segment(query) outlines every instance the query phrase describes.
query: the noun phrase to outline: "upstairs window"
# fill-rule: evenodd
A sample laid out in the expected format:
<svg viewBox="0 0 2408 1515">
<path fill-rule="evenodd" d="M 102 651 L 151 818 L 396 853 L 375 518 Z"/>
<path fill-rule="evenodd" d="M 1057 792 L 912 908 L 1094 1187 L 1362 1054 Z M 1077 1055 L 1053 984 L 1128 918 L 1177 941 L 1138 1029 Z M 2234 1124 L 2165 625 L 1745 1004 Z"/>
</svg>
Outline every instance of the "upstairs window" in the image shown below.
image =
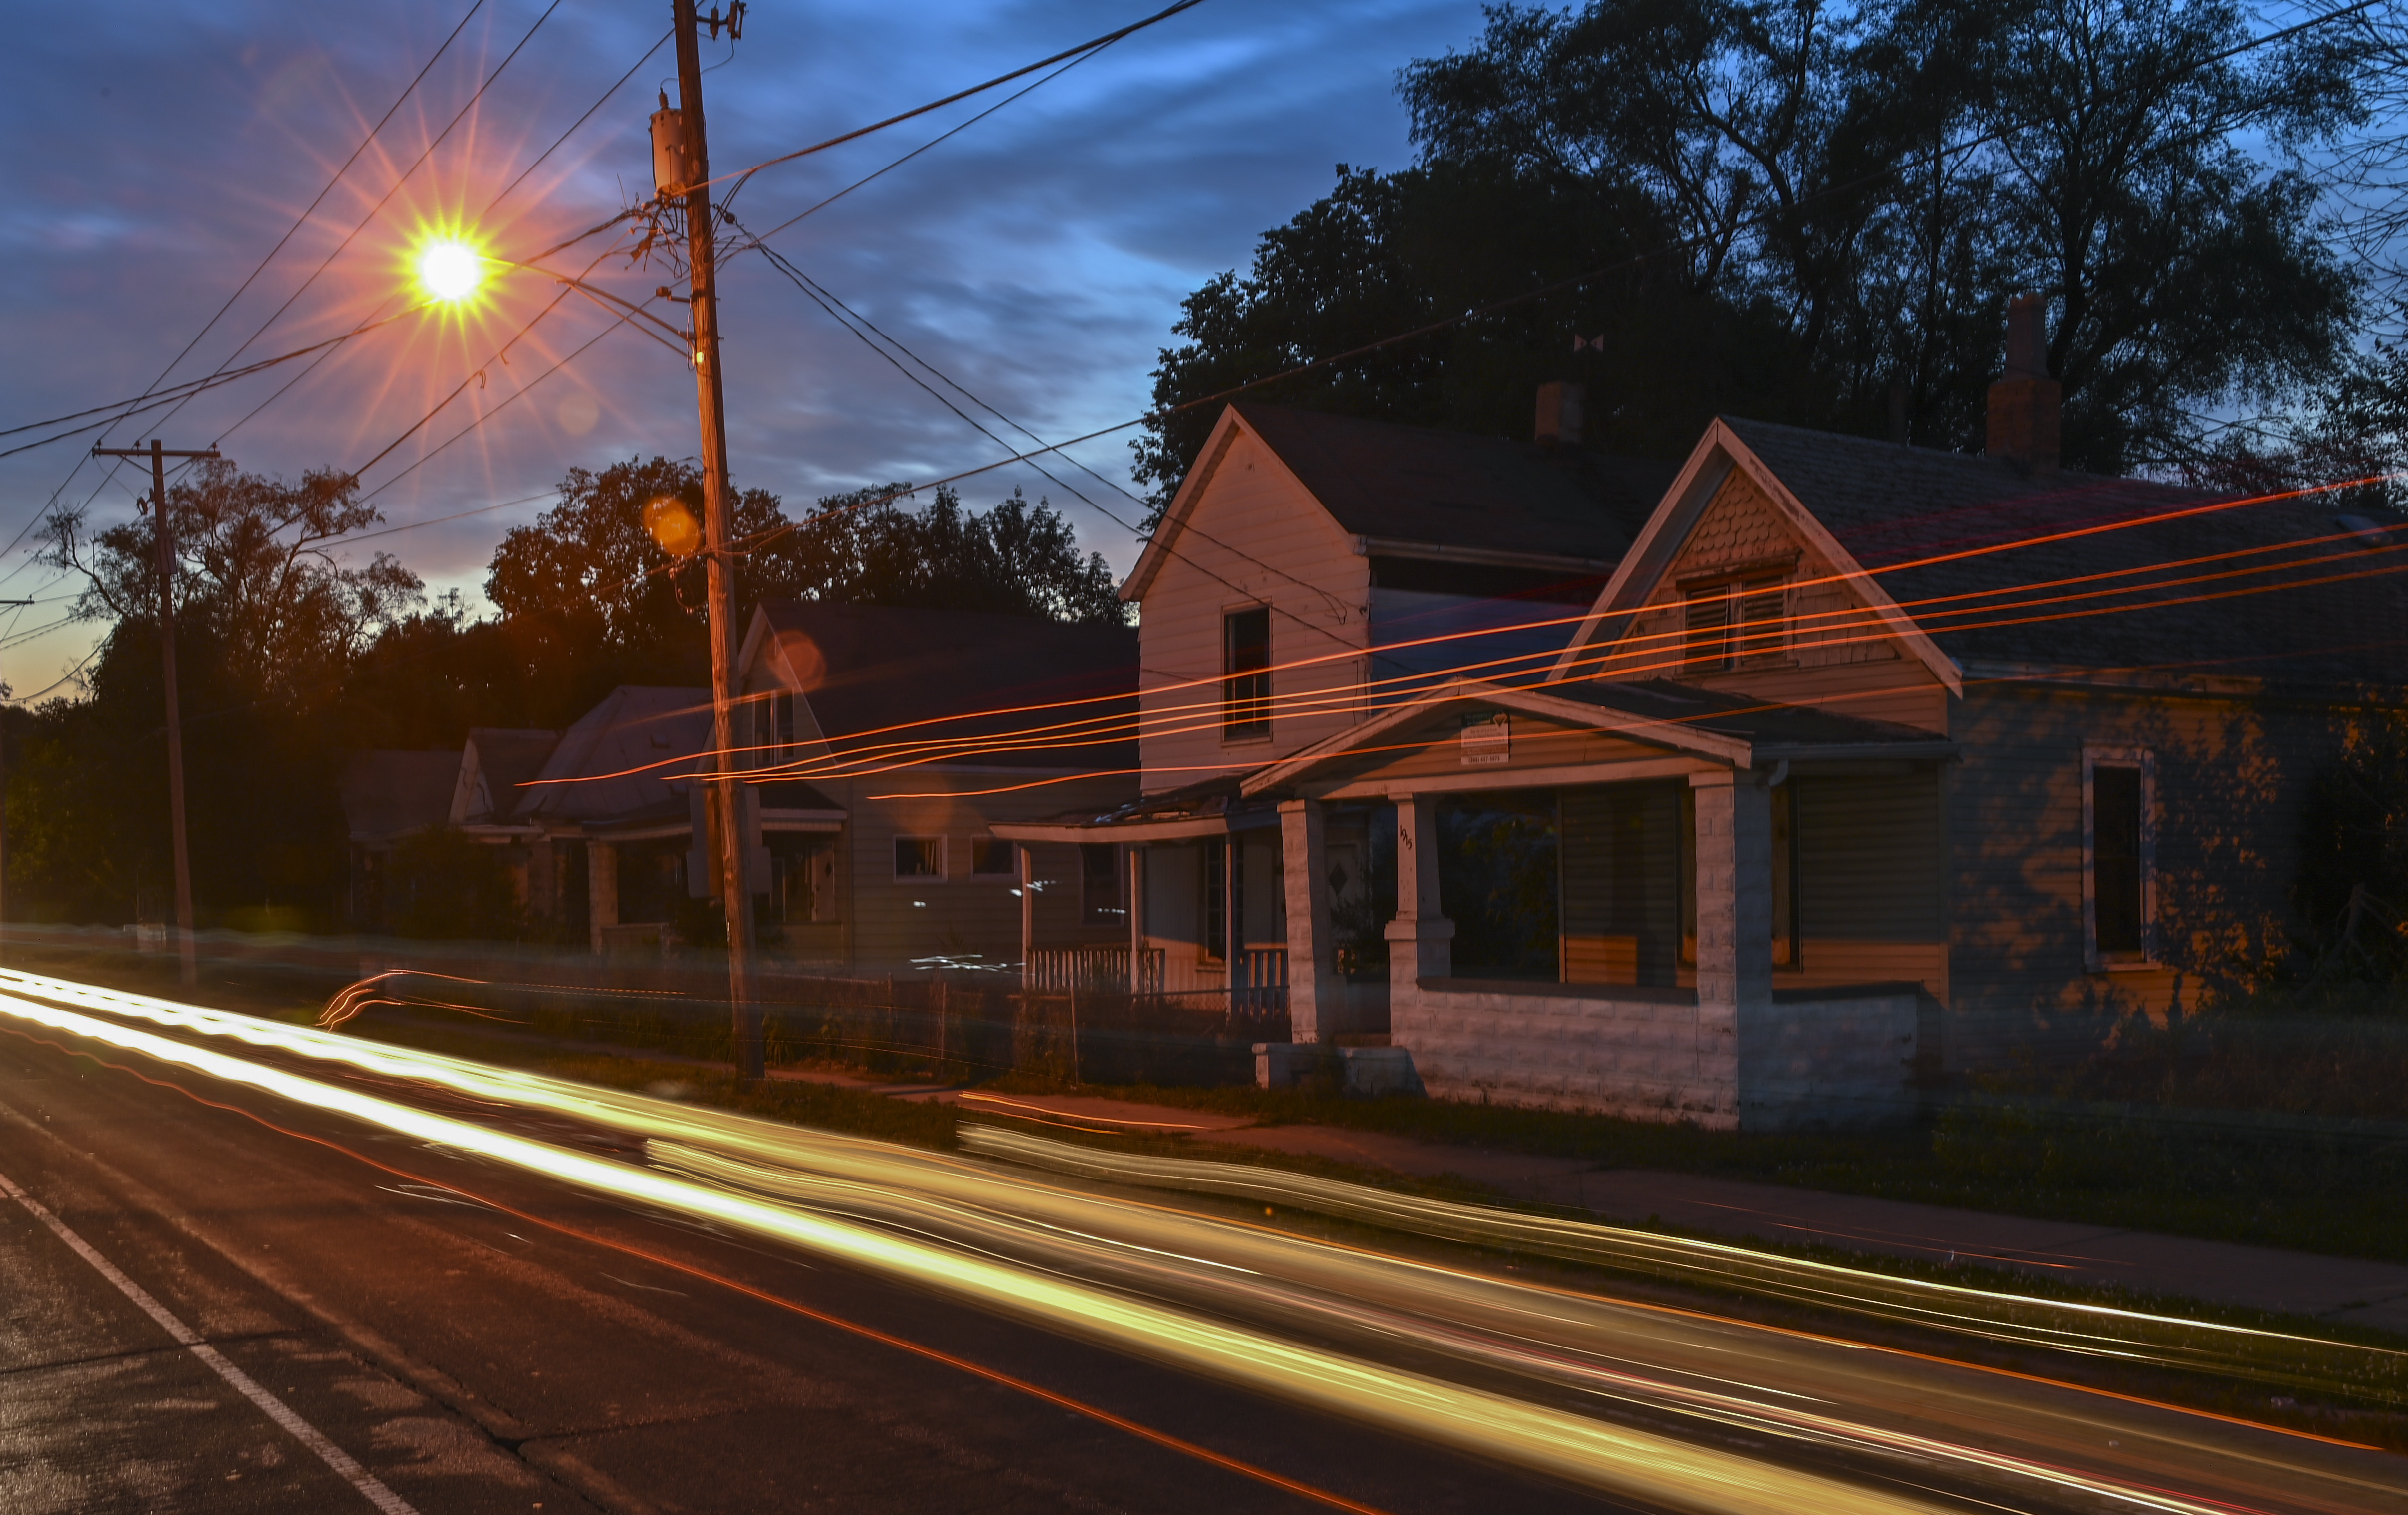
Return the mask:
<svg viewBox="0 0 2408 1515">
<path fill-rule="evenodd" d="M 2084 752 L 2084 893 L 2086 966 L 2094 973 L 2123 965 L 2143 965 L 2154 960 L 2154 774 L 2151 755 L 2143 749 L 2089 748 Z"/>
<path fill-rule="evenodd" d="M 749 767 L 769 767 L 790 760 L 795 755 L 795 695 L 783 690 L 760 696 L 752 704 L 753 751 Z"/>
<path fill-rule="evenodd" d="M 1270 660 L 1268 607 L 1259 607 L 1225 613 L 1224 740 L 1265 740 L 1269 736 Z"/>
<path fill-rule="evenodd" d="M 1728 667 L 1728 643 L 1733 607 L 1727 584 L 1689 588 L 1685 593 L 1684 616 L 1684 670 L 1691 671 L 1719 671 Z"/>
</svg>

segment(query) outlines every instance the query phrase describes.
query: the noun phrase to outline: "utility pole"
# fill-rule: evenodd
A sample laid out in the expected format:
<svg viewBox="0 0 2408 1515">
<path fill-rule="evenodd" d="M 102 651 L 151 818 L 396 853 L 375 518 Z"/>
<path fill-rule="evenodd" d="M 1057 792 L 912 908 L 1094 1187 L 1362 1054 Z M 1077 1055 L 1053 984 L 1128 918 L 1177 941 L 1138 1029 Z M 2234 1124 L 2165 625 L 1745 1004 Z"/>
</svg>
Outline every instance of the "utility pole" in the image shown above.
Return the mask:
<svg viewBox="0 0 2408 1515">
<path fill-rule="evenodd" d="M 732 1025 L 739 1077 L 756 1080 L 764 1075 L 763 1026 L 752 984 L 753 931 L 731 695 L 737 634 L 732 612 L 732 562 L 726 551 L 732 533 L 719 325 L 716 308 L 714 246 L 707 133 L 695 0 L 673 0 L 680 88 L 679 127 L 683 146 L 681 180 L 688 226 L 693 346 L 705 477 L 704 531 L 713 696 L 714 801 L 709 811 L 717 834 L 727 941 Z M 743 6 L 738 1 L 724 20 L 715 6 L 709 20 L 714 40 L 723 23 L 739 36 Z"/>
<path fill-rule="evenodd" d="M 197 986 L 197 965 L 188 844 L 174 617 L 174 551 L 172 520 L 167 501 L 165 464 L 166 458 L 218 459 L 218 449 L 167 450 L 154 438 L 145 449 L 93 449 L 96 456 L 150 458 L 153 483 L 152 494 L 170 798 L 172 844 L 178 933 L 181 961 L 181 982 L 188 989 Z"/>
<path fill-rule="evenodd" d="M 6 815 L 5 794 L 5 728 L 0 726 L 0 895 L 5 895 L 5 860 Z M 36 601 L 30 599 L 0 599 L 0 608 L 21 608 L 29 606 Z M 5 908 L 0 908 L 0 929 L 5 929 Z"/>
</svg>

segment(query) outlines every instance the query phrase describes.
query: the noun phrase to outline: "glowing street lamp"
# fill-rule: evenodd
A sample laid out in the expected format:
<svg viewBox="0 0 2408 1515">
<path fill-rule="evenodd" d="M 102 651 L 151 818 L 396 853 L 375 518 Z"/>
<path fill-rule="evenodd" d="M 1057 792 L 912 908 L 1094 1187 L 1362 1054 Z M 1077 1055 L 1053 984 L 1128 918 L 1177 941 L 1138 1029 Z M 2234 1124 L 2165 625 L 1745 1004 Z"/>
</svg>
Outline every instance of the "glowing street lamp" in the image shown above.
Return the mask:
<svg viewBox="0 0 2408 1515">
<path fill-rule="evenodd" d="M 452 238 L 428 243 L 417 258 L 417 274 L 422 287 L 436 300 L 455 304 L 468 299 L 481 287 L 485 275 L 486 255 L 465 241 Z"/>
</svg>

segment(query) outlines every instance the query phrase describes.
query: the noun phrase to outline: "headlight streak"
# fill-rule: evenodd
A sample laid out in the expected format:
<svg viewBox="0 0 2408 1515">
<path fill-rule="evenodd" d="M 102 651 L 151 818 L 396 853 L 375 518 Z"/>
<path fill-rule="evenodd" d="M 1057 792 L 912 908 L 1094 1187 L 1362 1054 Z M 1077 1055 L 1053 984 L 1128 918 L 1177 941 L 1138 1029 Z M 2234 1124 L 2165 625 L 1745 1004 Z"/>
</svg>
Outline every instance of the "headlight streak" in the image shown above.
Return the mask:
<svg viewBox="0 0 2408 1515">
<path fill-rule="evenodd" d="M 721 1221 L 854 1266 L 1258 1392 L 1607 1493 L 1698 1515 L 1798 1515 L 1811 1511 L 1929 1515 L 1940 1507 L 1872 1487 L 1845 1483 L 1323 1352 L 1071 1283 L 976 1259 L 652 1171 L 583 1156 L 72 1011 L 7 994 L 0 997 L 0 1012 L 313 1108 L 468 1152 L 613 1199 Z"/>
<path fill-rule="evenodd" d="M 1093 1238 L 1127 1271 L 1133 1248 L 1146 1268 L 1194 1257 L 1224 1269 L 1250 1263 L 1254 1277 L 1350 1301 L 1369 1298 L 1390 1315 L 1357 1328 L 1429 1348 L 1427 1317 L 1472 1312 L 1483 1352 L 1500 1341 L 1535 1360 L 1570 1351 L 1581 1373 L 1614 1363 L 1658 1376 L 1645 1384 L 1654 1409 L 1667 1413 L 1663 1396 L 1714 1394 L 1716 1386 L 1807 1404 L 1830 1400 L 1794 1390 L 1848 1388 L 1862 1407 L 1883 1394 L 1893 1420 L 1932 1419 L 1943 1407 L 1956 1417 L 1949 1429 L 1972 1422 L 2022 1439 L 2027 1456 L 2004 1460 L 2029 1477 L 2051 1478 L 2059 1458 L 2089 1456 L 2100 1443 L 2096 1402 L 2067 1411 L 2011 1400 L 1994 1391 L 1954 1384 L 1936 1396 L 1931 1386 L 1877 1373 L 1869 1359 L 1939 1361 L 1890 1349 L 1866 1349 L 1801 1332 L 1777 1332 L 1658 1306 L 1627 1305 L 1297 1237 L 1253 1223 L 1225 1221 L 1118 1196 L 1102 1198 L 970 1161 L 859 1138 L 810 1131 L 141 996 L 0 970 L 0 982 L 118 1013 L 346 1064 L 384 1076 L 423 1080 L 452 1093 L 529 1106 L 653 1137 L 655 1154 L 669 1143 L 707 1154 L 738 1154 L 764 1171 L 811 1177 L 824 1202 L 882 1229 L 900 1225 L 954 1247 L 973 1244 L 1009 1267 L 1041 1269 L 1077 1289 L 1084 1281 L 1055 1264 L 1078 1237 Z M 1168 1168 L 1134 1180 L 1118 1167 L 1137 1159 L 988 1129 L 969 1128 L 966 1146 L 1016 1145 L 1014 1155 L 1113 1167 L 1117 1181 L 1187 1188 L 1197 1171 L 1241 1185 L 1227 1191 L 1260 1202 L 1265 1184 L 1286 1184 L 1299 1176 L 1237 1165 L 1168 1160 Z M 2346 1477 L 2201 1436 L 2186 1422 L 2177 1435 L 2126 1417 L 2119 1436 L 2161 1443 L 2165 1459 L 2237 1459 L 2260 1493 Z M 1019 1227 L 1013 1251 L 964 1234 L 991 1217 Z M 1150 1275 L 1131 1281 L 1149 1294 L 1194 1302 L 1194 1277 L 1166 1292 Z M 1900 1433 L 1896 1425 L 1869 1437 L 1833 1421 L 1860 1453 Z M 1785 1361 L 1787 1347 L 1767 1335 L 1812 1344 L 1822 1362 Z M 1341 1193 L 1418 1205 L 1409 1197 L 1306 1180 Z M 1793 1407 L 1733 1402 L 1735 1414 L 1787 1415 Z M 1464 1215 L 1517 1223 L 1535 1219 L 1458 1205 Z M 2104 1398 L 2173 1415 L 2176 1408 L 2122 1394 Z M 1930 1452 L 1963 1469 L 1977 1459 L 1958 1449 Z M 700 1214 L 676 1214 L 678 1223 L 721 1232 Z M 1755 1379 L 1730 1378 L 1733 1353 L 1745 1361 Z M 2398 1498 L 2397 1485 L 2380 1479 L 2365 1489 Z M 1226 1291 L 1257 1290 L 1224 1277 L 1213 1284 Z M 1765 1258 L 1738 1248 L 1713 1248 L 1719 1256 Z M 1887 1455 L 1923 1457 L 1899 1441 Z M 1788 1372 L 1791 1390 L 1761 1381 Z M 1584 1392 L 1601 1392 L 1601 1379 L 1573 1386 Z M 2046 1385 L 2025 1374 L 1999 1373 L 2002 1378 Z M 1827 1358 L 1842 1347 L 1854 1347 L 1838 1364 Z M 2210 1420 L 2254 1427 L 2255 1422 L 2211 1415 Z M 2347 1499 L 2315 1508 L 2358 1508 Z M 1728 1345 L 1702 1339 L 1718 1328 Z M 1697 1354 L 1723 1353 L 1710 1368 Z M 1484 1235 L 1488 1245 L 1527 1246 Z M 1330 1208 L 1288 1198 L 1297 1208 Z M 1640 1234 L 1657 1244 L 1692 1245 Z M 1653 1362 L 1629 1355 L 1651 1349 Z"/>
<path fill-rule="evenodd" d="M 963 1148 L 1092 1180 L 1218 1194 L 1297 1207 L 1392 1229 L 1790 1298 L 1803 1303 L 2001 1341 L 2215 1373 L 2354 1398 L 2372 1396 L 2396 1406 L 2408 1375 L 2408 1354 L 2248 1328 L 1913 1279 L 1708 1242 L 1434 1200 L 1265 1167 L 1190 1159 L 1142 1157 L 1070 1145 L 987 1125 L 963 1131 Z"/>
<path fill-rule="evenodd" d="M 1086 1249 L 1082 1270 L 1063 1269 L 1065 1276 L 1091 1277 L 1100 1270 L 1116 1289 L 1225 1315 L 1271 1317 L 1285 1324 L 1439 1351 L 1468 1364 L 1555 1382 L 1643 1411 L 1669 1411 L 1760 1436 L 1958 1472 L 1972 1468 L 2151 1510 L 2201 1515 L 2253 1507 L 2191 1500 L 2169 1491 L 2122 1487 L 2066 1467 L 1780 1406 L 1769 1407 L 1727 1394 L 1695 1390 L 1597 1364 L 1563 1348 L 1504 1344 L 1473 1329 L 1426 1317 L 1409 1316 L 1347 1297 L 1267 1281 L 1234 1294 L 1216 1281 L 1201 1292 L 1196 1275 L 1165 1274 L 1154 1260 L 1173 1255 L 1104 1240 Z M 769 1195 L 817 1209 L 835 1201 L 857 1205 L 858 1185 L 664 1143 L 653 1146 L 653 1162 L 746 1191 Z M 882 1207 L 913 1214 L 923 1234 L 964 1233 L 986 1255 L 1021 1257 L 1009 1241 L 1036 1228 L 1026 1222 L 915 1195 L 889 1193 Z"/>
</svg>

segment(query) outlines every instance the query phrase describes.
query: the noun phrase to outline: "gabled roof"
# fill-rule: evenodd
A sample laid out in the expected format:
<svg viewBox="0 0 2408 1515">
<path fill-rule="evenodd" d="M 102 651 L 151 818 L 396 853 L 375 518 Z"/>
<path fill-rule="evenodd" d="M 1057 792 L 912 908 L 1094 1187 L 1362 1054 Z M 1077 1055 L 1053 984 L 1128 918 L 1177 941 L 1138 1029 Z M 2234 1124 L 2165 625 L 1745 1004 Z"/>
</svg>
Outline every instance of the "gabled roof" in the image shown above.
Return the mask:
<svg viewBox="0 0 2408 1515">
<path fill-rule="evenodd" d="M 465 792 L 454 794 L 452 819 L 456 823 L 486 822 L 509 816 L 523 798 L 521 786 L 538 774 L 561 740 L 561 733 L 550 730 L 471 728 L 460 765 L 460 779 Z"/>
<path fill-rule="evenodd" d="M 1649 595 L 1728 469 L 1742 469 L 1828 555 L 1863 599 L 1898 618 L 1906 650 L 1923 654 L 1948 683 L 1966 663 L 2224 674 L 2277 681 L 2396 685 L 2408 642 L 2408 540 L 2370 541 L 2336 523 L 2330 501 L 2316 496 L 2247 503 L 2189 486 L 2070 472 L 2034 472 L 2014 463 L 1724 416 L 1716 421 L 1571 645 L 1613 636 Z"/>
<path fill-rule="evenodd" d="M 348 757 L 337 785 L 351 840 L 362 842 L 391 839 L 447 822 L 462 760 L 459 751 L 380 749 L 354 752 Z"/>
<path fill-rule="evenodd" d="M 709 689 L 620 686 L 563 733 L 556 747 L 511 812 L 517 818 L 595 824 L 687 815 L 689 806 L 681 782 L 701 768 L 700 758 L 711 746 L 712 713 Z"/>
<path fill-rule="evenodd" d="M 2374 548 L 2335 521 L 2330 498 L 2311 496 L 2245 504 L 2200 488 L 2075 473 L 2032 474 L 2001 460 L 1910 448 L 1757 422 L 1729 421 L 1732 429 L 1907 610 L 1959 661 L 2221 671 L 2286 681 L 2397 683 L 2408 642 L 2408 537 Z"/>
<path fill-rule="evenodd" d="M 1124 770 L 1137 767 L 1138 635 L 1132 628 L 1065 623 L 1020 615 L 790 600 L 763 603 L 744 642 L 743 667 L 775 655 L 805 697 L 833 756 L 907 743 L 973 743 L 1035 728 L 1081 724 L 1094 734 L 1070 731 L 964 752 L 957 761 L 982 766 Z"/>
<path fill-rule="evenodd" d="M 1250 798 L 1273 792 L 1332 762 L 1343 761 L 1364 744 L 1447 705 L 1470 703 L 1541 716 L 1717 763 L 1746 769 L 1764 761 L 1813 755 L 1857 757 L 1886 752 L 1928 757 L 1953 747 L 1912 728 L 1668 682 L 1615 683 L 1579 681 L 1523 689 L 1465 679 L 1425 694 L 1245 776 L 1240 791 Z"/>
<path fill-rule="evenodd" d="M 1600 570 L 1617 560 L 1677 470 L 1678 465 L 1304 410 L 1241 400 L 1227 406 L 1123 591 L 1124 599 L 1140 599 L 1237 430 L 1255 437 L 1349 535 L 1368 539 L 1367 548 L 1522 557 Z"/>
</svg>

